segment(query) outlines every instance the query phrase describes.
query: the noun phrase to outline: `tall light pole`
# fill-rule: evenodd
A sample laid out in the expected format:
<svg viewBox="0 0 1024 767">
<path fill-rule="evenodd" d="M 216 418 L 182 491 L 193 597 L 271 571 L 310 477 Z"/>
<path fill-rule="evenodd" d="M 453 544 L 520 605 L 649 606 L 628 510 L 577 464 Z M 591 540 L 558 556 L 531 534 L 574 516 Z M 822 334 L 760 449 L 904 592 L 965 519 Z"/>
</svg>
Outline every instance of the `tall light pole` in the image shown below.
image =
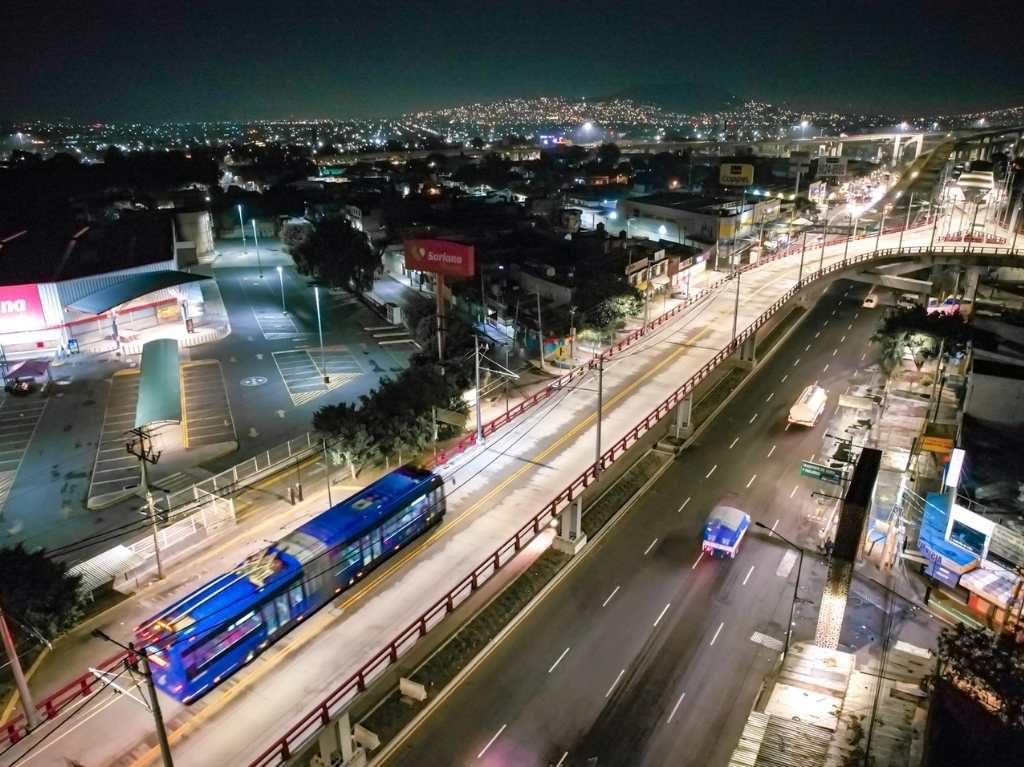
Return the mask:
<svg viewBox="0 0 1024 767">
<path fill-rule="evenodd" d="M 541 316 L 541 304 L 539 292 L 536 292 L 537 304 L 537 328 L 539 347 L 539 363 L 541 372 L 545 371 L 544 358 L 544 351 L 543 347 L 544 343 Z"/>
<path fill-rule="evenodd" d="M 857 222 L 860 220 L 854 220 L 852 213 L 848 213 L 848 224 L 850 227 L 844 248 L 843 259 L 843 264 L 847 263 L 848 250 L 851 239 L 855 238 Z"/>
<path fill-rule="evenodd" d="M 788 653 L 792 637 L 792 633 L 795 617 L 795 609 L 798 597 L 799 585 L 803 559 L 803 548 L 792 542 L 760 521 L 756 521 L 755 525 L 769 531 L 769 536 L 776 536 L 799 553 L 798 570 L 790 612 L 789 622 L 786 634 L 783 655 L 783 659 Z"/>
<path fill-rule="evenodd" d="M 239 217 L 242 240 L 243 254 L 247 254 L 245 239 L 245 230 L 242 206 L 241 204 L 237 204 L 237 209 Z"/>
<path fill-rule="evenodd" d="M 876 238 L 876 243 L 875 250 L 877 251 L 879 247 L 880 243 L 880 239 L 884 230 L 886 216 L 890 207 L 888 204 L 883 207 L 883 213 Z"/>
<path fill-rule="evenodd" d="M 904 234 L 909 227 L 912 213 L 912 208 L 914 200 L 914 192 L 912 192 L 909 200 L 907 214 L 904 227 L 900 233 L 897 250 L 901 250 Z"/>
<path fill-rule="evenodd" d="M 110 637 L 99 629 L 94 629 L 91 633 L 95 637 L 112 643 L 127 651 L 128 655 L 124 662 L 129 668 L 138 659 L 142 674 L 146 683 L 150 705 L 158 738 L 162 761 L 164 767 L 173 767 L 173 761 L 168 738 L 157 695 L 146 648 L 138 650 L 131 641 L 126 645 Z"/>
<path fill-rule="evenodd" d="M 260 256 L 259 244 L 258 240 L 257 227 L 255 219 L 251 220 L 258 269 L 258 275 L 261 280 L 263 277 L 262 266 Z"/>
<path fill-rule="evenodd" d="M 475 373 L 476 401 L 475 405 L 476 425 L 476 445 L 482 445 L 484 440 L 482 429 L 482 423 L 480 379 L 480 360 L 479 337 L 474 332 L 474 353 Z"/>
<path fill-rule="evenodd" d="M 806 248 L 807 231 L 805 229 L 803 233 L 801 250 L 800 255 L 800 263 L 798 275 L 798 285 L 802 282 L 802 278 Z"/>
<path fill-rule="evenodd" d="M 576 329 L 574 323 L 574 316 L 577 310 L 576 305 L 570 305 L 569 309 L 570 315 L 570 358 L 574 360 L 574 345 Z M 507 363 L 505 367 L 508 367 Z"/>
<path fill-rule="evenodd" d="M 28 725 L 29 730 L 36 728 L 41 722 L 38 712 L 31 696 L 27 681 L 24 675 L 13 639 L 6 622 L 3 612 L 2 604 L 0 604 L 0 636 L 9 661 L 10 666 L 22 704 L 23 709 Z"/>
<path fill-rule="evenodd" d="M 283 314 L 287 314 L 287 311 L 285 301 L 285 295 L 283 283 L 283 270 L 281 265 L 277 265 L 276 268 L 279 278 L 281 296 L 282 312 Z"/>
<path fill-rule="evenodd" d="M 596 413 L 596 431 L 595 454 L 595 475 L 599 474 L 601 470 L 601 435 L 603 400 L 603 364 L 604 356 L 602 354 L 598 356 L 598 393 Z"/>
<path fill-rule="evenodd" d="M 734 307 L 734 314 L 732 332 L 732 340 L 735 341 L 737 335 L 738 315 L 740 292 L 740 286 L 742 271 L 736 271 L 736 289 Z"/>
<path fill-rule="evenodd" d="M 314 286 L 314 293 L 318 328 L 321 362 L 321 372 L 323 376 L 325 387 L 329 384 L 330 379 L 325 366 L 325 355 L 323 339 L 322 325 L 318 286 Z"/>
</svg>

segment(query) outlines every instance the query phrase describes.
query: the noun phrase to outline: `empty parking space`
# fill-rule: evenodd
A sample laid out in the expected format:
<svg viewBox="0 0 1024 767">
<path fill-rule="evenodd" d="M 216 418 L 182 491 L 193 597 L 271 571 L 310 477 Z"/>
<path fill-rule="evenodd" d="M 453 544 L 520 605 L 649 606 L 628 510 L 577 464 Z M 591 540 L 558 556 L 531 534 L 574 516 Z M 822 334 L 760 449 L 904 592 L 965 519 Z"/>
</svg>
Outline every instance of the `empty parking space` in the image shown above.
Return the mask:
<svg viewBox="0 0 1024 767">
<path fill-rule="evenodd" d="M 185 363 L 181 368 L 183 438 L 185 447 L 190 448 L 229 442 L 237 442 L 237 438 L 220 363 L 214 359 Z"/>
<path fill-rule="evenodd" d="M 362 374 L 362 368 L 355 356 L 345 346 L 325 347 L 322 357 L 322 363 L 330 379 L 329 384 L 324 382 L 321 367 L 321 355 L 318 349 L 285 351 L 272 354 L 294 406 L 301 406 L 347 383 Z"/>
<path fill-rule="evenodd" d="M 0 403 L 0 512 L 1 514 L 23 458 L 46 408 L 46 401 L 39 399 L 23 399 L 10 397 Z"/>
<path fill-rule="evenodd" d="M 265 339 L 272 340 L 288 339 L 307 335 L 307 333 L 299 328 L 294 321 L 291 315 L 276 313 L 262 313 L 258 311 L 254 311 L 257 322 Z"/>
<path fill-rule="evenodd" d="M 126 370 L 115 373 L 112 379 L 89 492 L 90 499 L 121 491 L 138 485 L 140 481 L 140 471 L 137 459 L 126 451 L 126 432 L 133 427 L 138 397 L 139 375 L 137 370 Z"/>
</svg>

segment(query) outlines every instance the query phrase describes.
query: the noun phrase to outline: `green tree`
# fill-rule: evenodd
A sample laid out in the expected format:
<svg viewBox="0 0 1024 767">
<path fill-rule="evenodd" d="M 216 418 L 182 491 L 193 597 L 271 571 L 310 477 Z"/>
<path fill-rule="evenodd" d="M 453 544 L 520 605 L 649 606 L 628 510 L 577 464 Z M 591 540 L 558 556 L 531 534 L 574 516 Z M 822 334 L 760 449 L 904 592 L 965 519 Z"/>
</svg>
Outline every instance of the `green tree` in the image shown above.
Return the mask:
<svg viewBox="0 0 1024 767">
<path fill-rule="evenodd" d="M 598 147 L 597 152 L 598 161 L 602 166 L 609 167 L 613 167 L 617 165 L 621 155 L 621 151 L 617 145 L 613 143 L 603 143 Z"/>
<path fill-rule="evenodd" d="M 48 638 L 54 638 L 77 623 L 84 611 L 82 598 L 78 590 L 81 578 L 68 575 L 63 564 L 47 557 L 44 551 L 28 552 L 20 543 L 12 547 L 0 548 L 0 598 L 6 611 L 18 621 L 34 628 Z"/>
<path fill-rule="evenodd" d="M 320 279 L 333 286 L 346 288 L 367 289 L 372 283 L 373 275 L 380 264 L 380 258 L 370 244 L 365 234 L 354 227 L 345 217 L 329 217 L 317 224 L 307 238 L 295 247 L 292 254 L 299 272 Z"/>
</svg>

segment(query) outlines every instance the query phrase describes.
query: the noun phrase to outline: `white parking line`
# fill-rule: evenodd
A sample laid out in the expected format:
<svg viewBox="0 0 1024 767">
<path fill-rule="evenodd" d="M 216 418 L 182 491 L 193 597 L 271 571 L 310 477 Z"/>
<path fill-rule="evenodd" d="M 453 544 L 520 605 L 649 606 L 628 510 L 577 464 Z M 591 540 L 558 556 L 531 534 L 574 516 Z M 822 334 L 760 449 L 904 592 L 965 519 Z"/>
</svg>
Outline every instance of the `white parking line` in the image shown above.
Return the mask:
<svg viewBox="0 0 1024 767">
<path fill-rule="evenodd" d="M 774 443 L 767 455 L 768 459 L 772 456 L 775 451 L 777 446 Z"/>
<path fill-rule="evenodd" d="M 752 425 L 757 418 L 759 414 L 755 413 L 749 420 L 748 423 Z"/>
<path fill-rule="evenodd" d="M 749 570 L 744 579 L 742 583 L 743 586 L 747 585 L 747 583 L 751 575 L 755 568 L 756 567 L 752 565 Z"/>
<path fill-rule="evenodd" d="M 556 660 L 549 668 L 548 672 L 550 675 L 564 658 L 570 650 L 570 647 L 566 647 L 565 649 Z"/>
<path fill-rule="evenodd" d="M 791 498 L 794 496 L 797 491 L 799 487 L 799 485 L 795 485 L 789 496 Z"/>
<path fill-rule="evenodd" d="M 607 605 L 617 593 L 620 589 L 620 586 L 617 585 L 605 600 L 602 604 L 602 607 L 606 607 Z"/>
<path fill-rule="evenodd" d="M 691 570 L 695 570 L 696 567 L 700 562 L 704 555 L 704 551 L 702 550 L 697 559 L 691 567 Z"/>
<path fill-rule="evenodd" d="M 711 468 L 707 474 L 706 473 L 705 479 L 709 479 L 712 474 L 714 473 L 717 468 L 717 464 Z"/>
<path fill-rule="evenodd" d="M 688 497 L 680 506 L 677 511 L 678 512 L 682 512 L 685 507 L 687 506 L 691 499 L 691 497 Z"/>
<path fill-rule="evenodd" d="M 710 647 L 714 645 L 724 626 L 724 621 L 719 626 L 714 635 L 710 643 Z"/>
<path fill-rule="evenodd" d="M 746 489 L 747 487 L 749 489 L 757 477 L 757 476 L 756 472 L 750 479 L 746 485 Z"/>
<path fill-rule="evenodd" d="M 677 710 L 685 697 L 686 693 L 683 692 L 673 707 L 668 718 L 666 722 L 667 724 L 671 722 L 674 717 Z"/>
<path fill-rule="evenodd" d="M 507 727 L 507 723 L 501 726 L 497 732 L 488 742 L 480 752 L 478 753 L 477 758 L 478 759 L 482 758 L 485 753 L 490 747 L 504 731 Z"/>
<path fill-rule="evenodd" d="M 653 623 L 653 627 L 657 627 L 660 621 L 664 616 L 671 604 L 667 602 L 663 609 L 659 614 L 657 618 Z"/>
<path fill-rule="evenodd" d="M 736 436 L 729 446 L 729 449 L 732 449 L 738 441 L 740 436 Z"/>
<path fill-rule="evenodd" d="M 607 698 L 610 696 L 615 687 L 618 683 L 625 672 L 623 668 L 619 673 L 616 678 L 608 689 L 604 697 Z"/>
<path fill-rule="evenodd" d="M 658 538 L 656 537 L 649 545 L 644 552 L 644 556 L 646 556 L 653 548 L 657 543 L 658 542 Z"/>
</svg>

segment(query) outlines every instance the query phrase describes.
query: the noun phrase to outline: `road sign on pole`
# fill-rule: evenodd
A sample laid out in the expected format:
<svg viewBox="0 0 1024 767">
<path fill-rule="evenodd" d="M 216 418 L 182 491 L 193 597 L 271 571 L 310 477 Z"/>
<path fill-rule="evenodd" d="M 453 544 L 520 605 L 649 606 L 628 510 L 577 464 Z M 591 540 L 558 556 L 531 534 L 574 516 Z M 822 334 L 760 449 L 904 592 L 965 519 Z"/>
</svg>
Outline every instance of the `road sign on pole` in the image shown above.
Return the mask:
<svg viewBox="0 0 1024 767">
<path fill-rule="evenodd" d="M 837 485 L 841 484 L 843 480 L 843 475 L 841 469 L 830 467 L 804 460 L 800 466 L 800 474 L 803 476 Z"/>
</svg>

